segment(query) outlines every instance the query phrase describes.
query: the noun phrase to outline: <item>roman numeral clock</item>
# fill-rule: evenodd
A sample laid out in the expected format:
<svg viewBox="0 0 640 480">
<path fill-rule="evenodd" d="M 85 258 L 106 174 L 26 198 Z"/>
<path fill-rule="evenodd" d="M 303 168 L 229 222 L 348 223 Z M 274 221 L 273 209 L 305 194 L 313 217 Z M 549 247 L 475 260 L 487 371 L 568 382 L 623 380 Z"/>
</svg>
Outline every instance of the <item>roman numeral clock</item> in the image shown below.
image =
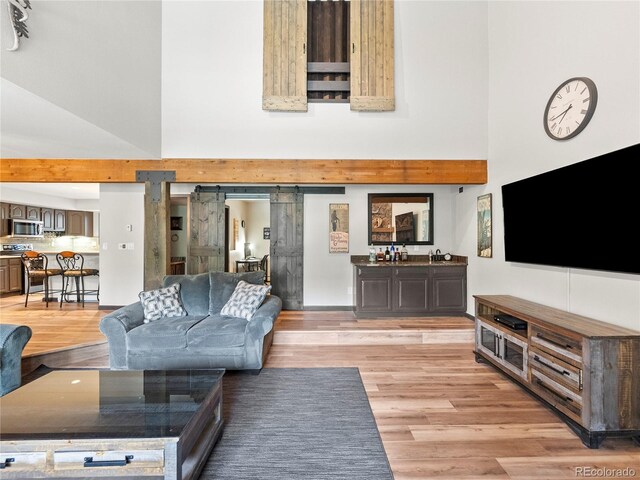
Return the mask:
<svg viewBox="0 0 640 480">
<path fill-rule="evenodd" d="M 595 84 L 591 79 L 584 77 L 577 77 L 564 81 L 552 94 L 545 108 L 543 120 L 545 131 L 549 137 L 555 140 L 567 140 L 576 136 L 587 126 L 595 111 L 597 103 L 597 89 Z"/>
</svg>

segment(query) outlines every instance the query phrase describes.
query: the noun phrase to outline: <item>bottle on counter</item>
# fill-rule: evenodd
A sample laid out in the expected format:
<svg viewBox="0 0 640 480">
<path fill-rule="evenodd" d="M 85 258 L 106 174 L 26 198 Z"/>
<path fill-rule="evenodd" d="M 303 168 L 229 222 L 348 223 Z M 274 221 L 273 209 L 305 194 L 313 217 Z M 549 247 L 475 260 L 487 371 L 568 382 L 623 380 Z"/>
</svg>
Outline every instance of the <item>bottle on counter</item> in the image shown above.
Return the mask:
<svg viewBox="0 0 640 480">
<path fill-rule="evenodd" d="M 378 253 L 377 251 L 377 253 L 376 258 L 378 262 L 382 262 L 385 260 L 385 256 L 384 251 L 383 253 L 381 246 Z"/>
<path fill-rule="evenodd" d="M 401 249 L 400 252 L 400 258 L 402 262 L 408 261 L 408 251 L 405 244 L 403 244 Z"/>
<path fill-rule="evenodd" d="M 384 254 L 384 260 L 386 261 L 390 261 L 390 252 L 389 247 L 386 247 Z"/>
<path fill-rule="evenodd" d="M 395 248 L 393 242 L 392 243 L 390 249 L 390 261 L 395 261 Z"/>
<path fill-rule="evenodd" d="M 433 251 L 431 250 L 430 249 L 428 255 L 429 263 L 432 263 L 433 257 Z"/>
<path fill-rule="evenodd" d="M 397 250 L 395 252 L 394 260 L 395 262 L 399 262 L 400 260 L 400 252 L 401 251 Z"/>
<path fill-rule="evenodd" d="M 375 263 L 376 261 L 376 252 L 374 247 L 372 243 L 369 248 L 369 262 L 371 263 Z"/>
</svg>

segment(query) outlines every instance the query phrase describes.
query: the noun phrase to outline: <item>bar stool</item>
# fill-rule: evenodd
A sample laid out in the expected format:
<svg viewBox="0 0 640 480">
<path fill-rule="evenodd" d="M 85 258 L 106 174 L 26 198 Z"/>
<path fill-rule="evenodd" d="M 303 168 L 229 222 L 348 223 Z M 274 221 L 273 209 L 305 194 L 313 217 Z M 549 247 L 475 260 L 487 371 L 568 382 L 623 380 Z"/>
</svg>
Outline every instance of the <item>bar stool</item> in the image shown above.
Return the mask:
<svg viewBox="0 0 640 480">
<path fill-rule="evenodd" d="M 76 290 L 76 296 L 78 304 L 82 298 L 82 307 L 85 307 L 85 295 L 95 293 L 97 298 L 99 298 L 99 285 L 96 289 L 88 290 L 85 289 L 85 277 L 92 276 L 99 276 L 99 270 L 94 268 L 84 268 L 84 256 L 79 253 L 68 251 L 64 251 L 57 254 L 56 258 L 61 268 L 62 281 L 62 288 L 60 302 L 60 309 L 64 300 L 68 301 L 69 292 L 68 291 L 70 280 L 75 278 Z"/>
<path fill-rule="evenodd" d="M 29 295 L 34 284 L 39 285 L 41 281 L 44 285 L 44 297 L 47 309 L 49 301 L 49 279 L 54 276 L 61 275 L 61 269 L 48 269 L 48 258 L 41 253 L 29 250 L 21 253 L 21 260 L 25 268 L 27 276 L 27 285 L 25 299 L 25 308 L 27 307 Z"/>
</svg>

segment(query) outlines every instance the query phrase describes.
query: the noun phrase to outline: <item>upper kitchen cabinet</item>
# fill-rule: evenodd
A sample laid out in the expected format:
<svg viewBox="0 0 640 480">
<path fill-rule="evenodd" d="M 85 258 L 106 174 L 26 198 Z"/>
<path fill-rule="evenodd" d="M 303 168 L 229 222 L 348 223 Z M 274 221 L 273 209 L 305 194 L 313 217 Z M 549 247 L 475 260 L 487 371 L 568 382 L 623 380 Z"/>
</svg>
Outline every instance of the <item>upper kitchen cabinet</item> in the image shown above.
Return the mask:
<svg viewBox="0 0 640 480">
<path fill-rule="evenodd" d="M 67 235 L 80 236 L 93 236 L 93 212 L 79 211 L 66 211 L 66 226 L 65 231 Z"/>
<path fill-rule="evenodd" d="M 65 231 L 66 221 L 66 211 L 64 210 L 59 210 L 55 209 L 54 212 L 53 230 L 58 231 Z"/>
<path fill-rule="evenodd" d="M 49 208 L 41 208 L 41 218 L 43 222 L 43 227 L 45 231 L 54 231 L 54 210 Z"/>
<path fill-rule="evenodd" d="M 9 204 L 9 218 L 14 219 L 20 219 L 40 221 L 41 217 L 40 212 L 40 207 L 29 206 L 14 204 Z"/>
<path fill-rule="evenodd" d="M 41 208 L 41 218 L 43 222 L 43 227 L 45 231 L 60 231 L 64 232 L 66 223 L 66 211 L 48 208 Z"/>
<path fill-rule="evenodd" d="M 9 227 L 8 223 L 10 206 L 9 204 L 0 202 L 0 237 L 3 237 L 9 235 Z"/>
<path fill-rule="evenodd" d="M 27 215 L 26 206 L 22 205 L 10 204 L 9 207 L 9 218 L 12 219 L 26 219 Z"/>
<path fill-rule="evenodd" d="M 25 206 L 26 214 L 26 218 L 27 220 L 31 220 L 40 221 L 41 219 L 41 208 L 39 207 L 29 206 Z"/>
</svg>

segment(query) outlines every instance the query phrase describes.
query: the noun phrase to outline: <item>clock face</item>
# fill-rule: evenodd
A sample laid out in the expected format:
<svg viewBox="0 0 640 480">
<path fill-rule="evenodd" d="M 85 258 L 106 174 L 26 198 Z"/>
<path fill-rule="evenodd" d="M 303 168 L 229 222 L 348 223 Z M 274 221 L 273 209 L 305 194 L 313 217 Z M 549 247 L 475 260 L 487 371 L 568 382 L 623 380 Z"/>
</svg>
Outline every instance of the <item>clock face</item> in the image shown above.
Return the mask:
<svg viewBox="0 0 640 480">
<path fill-rule="evenodd" d="M 559 86 L 554 92 L 550 98 L 545 109 L 543 122 L 545 130 L 548 136 L 556 140 L 565 140 L 575 137 L 586 127 L 594 113 L 597 103 L 597 90 L 594 82 L 585 77 L 577 77 L 568 80 Z"/>
</svg>

